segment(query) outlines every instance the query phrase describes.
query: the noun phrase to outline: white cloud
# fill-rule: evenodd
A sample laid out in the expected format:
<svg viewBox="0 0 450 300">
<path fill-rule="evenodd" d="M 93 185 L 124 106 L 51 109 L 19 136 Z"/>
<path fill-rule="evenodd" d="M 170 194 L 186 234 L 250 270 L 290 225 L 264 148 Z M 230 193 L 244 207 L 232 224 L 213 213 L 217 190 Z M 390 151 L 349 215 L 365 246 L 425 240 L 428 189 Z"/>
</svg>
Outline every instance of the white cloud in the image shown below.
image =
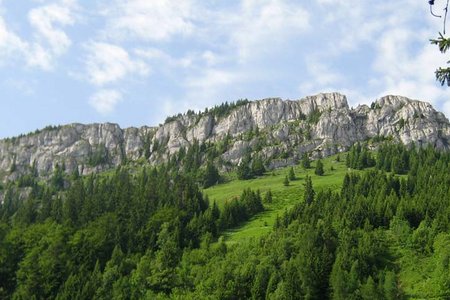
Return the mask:
<svg viewBox="0 0 450 300">
<path fill-rule="evenodd" d="M 57 25 L 64 26 L 73 25 L 75 21 L 74 12 L 77 6 L 75 1 L 71 0 L 62 0 L 61 2 L 42 6 L 29 10 L 28 19 L 32 27 L 33 39 L 28 41 L 24 39 L 9 29 L 3 17 L 0 17 L 0 58 L 6 62 L 12 59 L 17 59 L 25 61 L 28 66 L 35 67 L 45 70 L 51 70 L 55 63 L 55 59 L 65 53 L 71 44 L 71 40 L 63 30 L 57 27 Z"/>
<path fill-rule="evenodd" d="M 435 80 L 434 75 L 435 68 L 446 65 L 447 57 L 439 53 L 437 47 L 431 45 L 427 43 L 423 46 L 422 41 L 426 41 L 429 34 L 425 31 L 418 31 L 405 27 L 388 29 L 382 34 L 376 49 L 376 57 L 373 67 L 381 76 L 379 80 L 380 88 L 380 95 L 385 94 L 397 94 L 426 101 L 431 101 L 434 105 L 441 106 L 440 101 L 445 101 L 447 97 L 447 93 L 445 89 L 440 87 Z"/>
<path fill-rule="evenodd" d="M 32 27 L 34 28 L 36 40 L 41 44 L 45 43 L 48 44 L 50 51 L 57 56 L 64 54 L 71 45 L 72 41 L 68 36 L 58 25 L 63 26 L 73 25 L 75 21 L 74 11 L 77 7 L 75 1 L 70 0 L 66 0 L 59 3 L 55 3 L 39 7 L 31 10 L 28 15 L 28 19 Z"/>
<path fill-rule="evenodd" d="M 186 81 L 186 85 L 191 88 L 199 89 L 203 91 L 216 88 L 217 87 L 230 84 L 237 78 L 233 73 L 221 70 L 215 69 L 208 69 L 203 72 L 201 76 L 196 78 L 191 78 Z"/>
<path fill-rule="evenodd" d="M 353 98 L 366 103 L 378 97 L 388 94 L 396 94 L 432 102 L 437 108 L 444 107 L 447 100 L 446 91 L 437 84 L 434 77 L 434 70 L 439 66 L 445 66 L 446 57 L 439 54 L 438 49 L 429 45 L 428 39 L 436 35 L 440 28 L 441 24 L 431 17 L 427 18 L 427 4 L 414 1 L 403 0 L 387 2 L 374 2 L 335 0 L 316 0 L 320 11 L 315 14 L 323 16 L 317 24 L 313 24 L 318 36 L 324 33 L 325 37 L 320 38 L 322 47 L 315 50 L 313 60 L 305 60 L 309 77 L 304 79 L 300 86 L 300 90 L 308 90 L 316 92 L 334 87 L 339 91 L 348 93 L 350 101 L 354 104 Z M 352 61 L 358 61 L 362 66 Z"/>
<path fill-rule="evenodd" d="M 190 0 L 181 0 L 177 1 L 167 0 L 150 1 L 146 0 L 118 0 L 113 2 L 113 7 L 106 10 L 106 14 L 109 18 L 106 35 L 119 39 L 136 38 L 148 41 L 157 41 L 168 40 L 177 35 L 189 35 L 193 30 L 194 26 L 190 19 L 192 16 L 192 5 Z"/>
<path fill-rule="evenodd" d="M 72 42 L 68 35 L 60 28 L 74 25 L 76 21 L 76 13 L 78 6 L 75 0 L 61 0 L 60 2 L 41 6 L 33 9 L 28 13 L 28 20 L 33 29 L 34 41 L 27 43 L 25 54 L 25 58 L 29 66 L 41 68 L 43 70 L 51 70 L 56 64 L 56 59 L 66 53 L 71 46 Z"/>
<path fill-rule="evenodd" d="M 230 43 L 236 45 L 240 61 L 244 62 L 260 53 L 268 52 L 273 47 L 280 46 L 281 42 L 285 41 L 306 31 L 310 28 L 309 13 L 301 6 L 297 4 L 288 4 L 281 0 L 266 0 L 262 1 L 250 0 L 243 0 L 240 14 L 231 13 L 224 17 L 232 20 L 231 37 Z"/>
<path fill-rule="evenodd" d="M 153 63 L 163 65 L 163 67 L 179 67 L 186 68 L 192 65 L 193 61 L 193 57 L 189 56 L 184 57 L 180 59 L 175 58 L 170 55 L 162 50 L 155 48 L 141 48 L 136 50 L 135 48 L 134 53 L 141 58 L 152 62 Z"/>
<path fill-rule="evenodd" d="M 11 56 L 21 56 L 25 53 L 28 46 L 26 42 L 25 42 L 17 35 L 8 28 L 6 24 L 4 19 L 0 16 L 0 61 L 6 62 Z"/>
<path fill-rule="evenodd" d="M 106 115 L 112 113 L 119 102 L 122 101 L 122 94 L 115 90 L 111 90 L 105 89 L 97 92 L 90 98 L 89 103 L 95 110 L 101 114 Z"/>
<path fill-rule="evenodd" d="M 124 78 L 128 75 L 136 74 L 142 76 L 148 75 L 150 71 L 149 67 L 142 60 L 135 60 L 131 58 L 126 50 L 119 46 L 107 43 L 94 42 L 87 46 L 89 53 L 85 63 L 86 63 L 86 69 L 89 81 L 93 84 L 100 86 L 118 81 Z"/>
<path fill-rule="evenodd" d="M 34 43 L 30 45 L 27 45 L 27 49 L 25 55 L 26 55 L 26 59 L 28 66 L 35 67 L 39 68 L 46 71 L 49 71 L 53 68 L 54 64 L 53 57 L 51 53 L 46 49 L 39 44 L 38 43 Z"/>
<path fill-rule="evenodd" d="M 324 62 L 317 58 L 312 57 L 310 58 L 306 57 L 306 66 L 309 73 L 319 85 L 324 86 L 335 85 L 343 82 L 343 75 L 338 73 L 329 66 Z"/>
<path fill-rule="evenodd" d="M 200 110 L 217 102 L 218 100 L 223 98 L 230 88 L 246 78 L 241 72 L 235 72 L 212 68 L 206 68 L 194 76 L 188 77 L 183 83 L 185 90 L 184 99 L 185 103 L 184 107 L 196 110 Z"/>
</svg>

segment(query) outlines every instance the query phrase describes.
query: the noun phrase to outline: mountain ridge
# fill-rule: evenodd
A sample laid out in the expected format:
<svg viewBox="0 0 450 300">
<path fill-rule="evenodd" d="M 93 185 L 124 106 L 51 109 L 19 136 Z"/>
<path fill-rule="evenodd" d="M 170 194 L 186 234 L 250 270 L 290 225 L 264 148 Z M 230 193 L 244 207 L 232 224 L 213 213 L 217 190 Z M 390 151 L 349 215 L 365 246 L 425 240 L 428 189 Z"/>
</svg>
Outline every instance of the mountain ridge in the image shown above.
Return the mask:
<svg viewBox="0 0 450 300">
<path fill-rule="evenodd" d="M 163 162 L 183 148 L 187 149 L 197 141 L 202 144 L 215 145 L 220 151 L 215 161 L 220 167 L 227 168 L 238 163 L 249 149 L 260 154 L 270 168 L 293 164 L 305 151 L 314 156 L 321 155 L 325 156 L 344 151 L 354 143 L 372 138 L 387 138 L 407 144 L 414 143 L 418 145 L 430 144 L 441 149 L 449 149 L 450 123 L 443 113 L 436 111 L 429 103 L 398 96 L 389 95 L 378 99 L 369 106 L 364 104 L 350 109 L 346 96 L 338 93 L 321 93 L 296 100 L 283 100 L 279 98 L 269 98 L 253 101 L 243 101 L 232 104 L 225 104 L 197 113 L 191 111 L 168 118 L 167 122 L 157 127 L 144 126 L 123 128 L 113 123 L 103 123 L 85 124 L 74 123 L 56 127 L 49 127 L 43 130 L 13 138 L 0 140 L 0 180 L 15 179 L 28 172 L 34 171 L 43 176 L 51 174 L 57 165 L 65 165 L 66 171 L 71 173 L 76 167 L 83 174 L 102 171 L 121 164 L 126 161 L 146 160 L 151 164 L 157 164 Z"/>
</svg>

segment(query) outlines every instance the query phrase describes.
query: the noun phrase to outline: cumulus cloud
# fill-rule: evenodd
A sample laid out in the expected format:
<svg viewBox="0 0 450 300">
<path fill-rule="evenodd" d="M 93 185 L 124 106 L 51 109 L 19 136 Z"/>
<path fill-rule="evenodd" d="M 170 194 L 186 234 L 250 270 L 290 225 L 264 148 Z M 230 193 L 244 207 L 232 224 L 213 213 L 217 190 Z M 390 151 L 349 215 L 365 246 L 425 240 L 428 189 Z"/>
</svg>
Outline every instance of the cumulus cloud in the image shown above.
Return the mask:
<svg viewBox="0 0 450 300">
<path fill-rule="evenodd" d="M 259 53 L 264 52 L 290 37 L 295 36 L 306 31 L 310 27 L 309 14 L 300 4 L 287 3 L 281 0 L 266 0 L 262 1 L 250 0 L 243 0 L 241 6 L 241 12 L 238 14 L 229 14 L 224 18 L 233 20 L 232 23 L 230 42 L 236 46 L 238 51 L 239 59 L 243 62 Z"/>
<path fill-rule="evenodd" d="M 150 68 L 141 60 L 131 58 L 128 52 L 123 48 L 119 46 L 102 42 L 94 42 L 87 45 L 87 48 L 89 53 L 86 60 L 85 65 L 89 81 L 95 85 L 100 86 L 123 79 L 128 75 L 136 75 L 144 76 L 149 74 Z"/>
<path fill-rule="evenodd" d="M 439 54 L 438 49 L 428 44 L 428 39 L 435 36 L 442 27 L 442 20 L 426 17 L 428 8 L 426 2 L 406 0 L 384 1 L 315 0 L 311 1 L 271 0 L 210 1 L 190 0 L 123 0 L 84 2 L 73 0 L 31 0 L 33 8 L 24 17 L 30 26 L 21 26 L 20 21 L 8 23 L 12 20 L 0 9 L 0 64 L 12 64 L 18 62 L 43 70 L 54 70 L 57 59 L 67 53 L 71 47 L 81 46 L 81 51 L 72 51 L 70 61 L 81 61 L 81 71 L 72 65 L 67 65 L 68 73 L 82 73 L 76 77 L 100 90 L 88 102 L 102 114 L 111 113 L 123 97 L 117 90 L 130 91 L 137 77 L 141 83 L 145 78 L 152 82 L 145 87 L 153 99 L 167 99 L 166 111 L 205 107 L 223 100 L 259 96 L 301 97 L 308 93 L 336 90 L 348 94 L 350 102 L 367 102 L 386 93 L 400 94 L 433 102 L 438 108 L 450 110 L 445 91 L 434 80 L 434 70 L 439 66 L 445 66 L 446 57 Z M 83 25 L 76 29 L 76 38 L 67 30 L 74 25 Z"/>
<path fill-rule="evenodd" d="M 184 106 L 188 108 L 189 105 L 194 106 L 190 108 L 199 110 L 212 105 L 218 101 L 218 99 L 223 99 L 225 94 L 227 94 L 227 90 L 229 90 L 239 82 L 245 80 L 245 76 L 240 72 L 218 69 L 220 68 L 207 68 L 202 70 L 194 76 L 190 76 L 184 81 L 183 86 L 186 90 L 184 97 L 185 104 Z"/>
<path fill-rule="evenodd" d="M 106 10 L 106 15 L 109 21 L 107 26 L 106 33 L 108 36 L 121 39 L 126 39 L 130 37 L 136 38 L 148 41 L 162 41 L 171 39 L 174 35 L 189 35 L 193 30 L 194 26 L 191 21 L 192 15 L 192 4 L 190 0 L 182 0 L 178 1 L 166 0 L 153 1 L 141 0 L 118 0 L 113 2 L 113 6 Z"/>
<path fill-rule="evenodd" d="M 330 87 L 336 87 L 340 92 L 349 91 L 361 102 L 368 102 L 386 94 L 397 94 L 432 102 L 438 109 L 445 106 L 447 99 L 445 90 L 438 85 L 434 78 L 434 70 L 439 66 L 445 65 L 446 58 L 438 52 L 437 48 L 429 45 L 428 39 L 434 36 L 440 28 L 440 22 L 436 22 L 435 18 L 426 19 L 426 3 L 413 2 L 405 0 L 386 2 L 374 2 L 334 0 L 316 0 L 322 18 L 319 23 L 313 25 L 326 36 L 324 47 L 315 51 L 314 60 L 307 61 L 307 70 L 310 77 L 300 83 L 300 91 L 307 89 L 317 91 Z M 355 58 L 365 65 L 359 66 L 354 62 Z"/>
<path fill-rule="evenodd" d="M 6 24 L 4 19 L 0 16 L 0 60 L 4 61 L 10 57 L 18 54 L 23 55 L 26 51 L 28 46 L 26 42 L 25 42 L 16 34 L 8 28 Z"/>
<path fill-rule="evenodd" d="M 56 55 L 63 55 L 71 45 L 72 41 L 64 31 L 58 26 L 64 26 L 73 25 L 75 22 L 74 10 L 76 9 L 76 1 L 66 0 L 59 3 L 55 3 L 39 7 L 31 10 L 28 15 L 29 22 L 34 29 L 36 38 L 41 43 L 48 44 L 50 51 Z"/>
<path fill-rule="evenodd" d="M 113 112 L 116 106 L 122 99 L 122 95 L 118 90 L 103 89 L 94 94 L 89 100 L 89 104 L 99 113 L 103 115 L 107 115 Z"/>
<path fill-rule="evenodd" d="M 21 37 L 8 28 L 4 18 L 0 16 L 0 59 L 7 61 L 11 59 L 25 61 L 28 66 L 35 67 L 45 70 L 51 70 L 55 63 L 55 59 L 65 53 L 71 45 L 71 41 L 68 36 L 60 27 L 71 25 L 75 23 L 74 11 L 77 7 L 76 2 L 72 0 L 63 0 L 59 2 L 47 5 L 40 6 L 31 10 L 28 14 L 28 20 L 32 28 L 33 39 L 27 40 Z"/>
<path fill-rule="evenodd" d="M 143 59 L 152 63 L 162 65 L 163 67 L 167 67 L 174 68 L 179 67 L 186 68 L 192 65 L 194 58 L 190 54 L 182 58 L 175 58 L 170 55 L 161 49 L 149 47 L 150 48 L 139 48 L 134 50 L 135 55 Z"/>
</svg>

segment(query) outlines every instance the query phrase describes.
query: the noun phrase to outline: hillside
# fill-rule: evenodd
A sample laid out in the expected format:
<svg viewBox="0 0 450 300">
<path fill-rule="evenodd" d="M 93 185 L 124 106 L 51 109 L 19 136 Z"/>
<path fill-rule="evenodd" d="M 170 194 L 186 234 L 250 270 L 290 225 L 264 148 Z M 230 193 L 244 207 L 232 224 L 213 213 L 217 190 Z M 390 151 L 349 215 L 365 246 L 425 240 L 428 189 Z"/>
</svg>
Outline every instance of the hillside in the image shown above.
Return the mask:
<svg viewBox="0 0 450 300">
<path fill-rule="evenodd" d="M 437 148 L 449 149 L 450 127 L 449 122 L 442 113 L 436 111 L 430 104 L 397 96 L 387 96 L 374 101 L 370 106 L 362 105 L 355 108 L 349 108 L 346 97 L 337 93 L 329 93 L 310 96 L 295 101 L 276 99 L 267 99 L 256 101 L 240 101 L 230 104 L 226 103 L 198 113 L 192 111 L 168 118 L 165 123 L 157 127 L 126 128 L 122 129 L 116 124 L 95 124 L 87 125 L 77 124 L 49 127 L 29 134 L 0 141 L 0 180 L 16 179 L 25 174 L 36 172 L 41 176 L 49 177 L 57 165 L 64 166 L 67 173 L 71 173 L 77 168 L 81 175 L 107 170 L 129 161 L 146 161 L 153 165 L 165 162 L 172 156 L 193 146 L 198 142 L 200 146 L 215 147 L 214 158 L 215 164 L 223 171 L 228 170 L 237 164 L 248 150 L 255 152 L 264 160 L 269 169 L 294 164 L 306 151 L 313 157 L 326 156 L 347 150 L 355 142 L 370 139 L 388 139 L 408 144 L 430 144 Z"/>
<path fill-rule="evenodd" d="M 432 148 L 408 148 L 400 144 L 386 142 L 379 145 L 376 152 L 368 151 L 366 144 L 355 144 L 345 153 L 314 161 L 302 160 L 301 165 L 273 170 L 249 180 L 238 180 L 235 172 L 229 173 L 223 183 L 201 190 L 192 173 L 169 163 L 158 166 L 127 164 L 108 172 L 83 176 L 75 172 L 69 176 L 60 170 L 53 174 L 48 183 L 36 176 L 6 184 L 3 188 L 6 196 L 0 207 L 0 299 L 309 299 L 446 299 L 450 294 L 449 259 L 450 224 L 448 218 L 450 207 L 450 154 Z M 30 190 L 26 196 L 19 196 L 24 188 Z"/>
<path fill-rule="evenodd" d="M 337 156 L 334 155 L 322 160 L 326 171 L 323 176 L 319 176 L 314 173 L 315 163 L 314 161 L 310 169 L 306 169 L 299 165 L 292 166 L 296 178 L 290 181 L 288 186 L 284 186 L 283 181 L 286 176 L 289 176 L 290 167 L 282 168 L 268 172 L 264 176 L 244 181 L 235 179 L 226 183 L 217 185 L 204 190 L 205 195 L 209 197 L 210 202 L 215 201 L 220 208 L 223 208 L 224 204 L 240 196 L 245 189 L 250 188 L 254 190 L 259 190 L 263 195 L 270 190 L 273 199 L 270 203 L 264 202 L 265 210 L 257 215 L 247 222 L 238 227 L 224 233 L 225 241 L 230 243 L 239 242 L 251 238 L 257 238 L 272 231 L 276 218 L 284 214 L 301 201 L 304 190 L 304 185 L 306 176 L 311 176 L 316 191 L 321 190 L 330 189 L 337 192 L 341 189 L 343 180 L 348 169 L 343 159 L 336 160 Z"/>
<path fill-rule="evenodd" d="M 115 124 L 73 125 L 51 127 L 26 135 L 0 141 L 0 265 L 0 299 L 433 299 L 447 299 L 450 294 L 450 253 L 447 246 L 450 241 L 450 178 L 449 121 L 427 103 L 394 96 L 383 97 L 372 104 L 349 109 L 345 96 L 337 94 L 320 94 L 295 101 L 271 99 L 222 105 L 198 114 L 192 112 L 168 118 L 162 126 L 121 129 Z"/>
</svg>

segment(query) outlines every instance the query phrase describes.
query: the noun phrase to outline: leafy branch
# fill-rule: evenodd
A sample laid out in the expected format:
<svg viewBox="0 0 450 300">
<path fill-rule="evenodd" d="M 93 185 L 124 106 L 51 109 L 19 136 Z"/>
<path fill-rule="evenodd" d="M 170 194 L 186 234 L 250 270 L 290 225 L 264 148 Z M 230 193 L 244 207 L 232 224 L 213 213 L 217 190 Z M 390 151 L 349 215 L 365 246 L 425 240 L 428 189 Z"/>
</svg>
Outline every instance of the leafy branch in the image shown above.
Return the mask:
<svg viewBox="0 0 450 300">
<path fill-rule="evenodd" d="M 446 24 L 448 12 L 449 2 L 450 0 L 447 0 L 444 9 L 443 33 L 439 33 L 439 37 L 436 39 L 431 39 L 430 41 L 432 45 L 437 45 L 441 53 L 446 53 L 450 48 L 450 38 L 446 38 L 445 35 Z M 450 86 L 450 67 L 445 68 L 439 67 L 435 72 L 436 79 L 442 86 L 447 83 L 447 86 Z M 432 16 L 440 18 L 443 16 L 438 15 L 433 12 L 433 5 L 435 5 L 435 0 L 429 0 L 428 2 L 430 6 L 430 12 Z M 448 60 L 447 64 L 450 63 Z"/>
</svg>

